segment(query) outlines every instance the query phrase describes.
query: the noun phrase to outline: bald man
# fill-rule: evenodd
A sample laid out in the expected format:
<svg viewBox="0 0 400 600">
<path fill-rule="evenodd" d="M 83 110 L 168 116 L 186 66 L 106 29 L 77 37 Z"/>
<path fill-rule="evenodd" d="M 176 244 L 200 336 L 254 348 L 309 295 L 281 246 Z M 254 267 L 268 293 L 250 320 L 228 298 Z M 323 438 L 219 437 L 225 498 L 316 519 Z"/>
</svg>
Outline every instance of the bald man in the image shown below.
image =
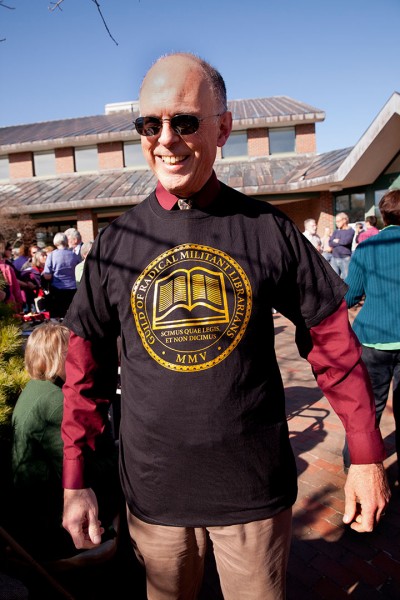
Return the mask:
<svg viewBox="0 0 400 600">
<path fill-rule="evenodd" d="M 147 199 L 121 216 L 99 234 L 87 259 L 77 296 L 64 322 L 72 331 L 67 359 L 63 426 L 65 507 L 63 523 L 78 548 L 90 548 L 100 543 L 102 531 L 95 496 L 85 476 L 85 459 L 94 451 L 115 387 L 117 337 L 121 335 L 122 415 L 120 429 L 120 474 L 127 505 L 128 524 L 136 555 L 145 566 L 149 600 L 194 600 L 202 582 L 207 531 L 212 541 L 222 590 L 225 600 L 284 599 L 285 575 L 291 536 L 291 509 L 297 494 L 296 466 L 289 439 L 282 382 L 274 350 L 273 306 L 296 324 L 299 349 L 312 366 L 318 382 L 344 423 L 352 459 L 346 486 L 345 522 L 358 531 L 371 531 L 381 517 L 390 496 L 382 464 L 384 450 L 359 345 L 349 326 L 344 298 L 347 287 L 286 216 L 267 203 L 247 197 L 218 181 L 213 170 L 217 149 L 225 144 L 233 127 L 223 78 L 211 65 L 190 54 L 175 54 L 161 57 L 146 74 L 140 92 L 140 115 L 134 123 L 141 137 L 143 153 L 159 183 Z"/>
</svg>

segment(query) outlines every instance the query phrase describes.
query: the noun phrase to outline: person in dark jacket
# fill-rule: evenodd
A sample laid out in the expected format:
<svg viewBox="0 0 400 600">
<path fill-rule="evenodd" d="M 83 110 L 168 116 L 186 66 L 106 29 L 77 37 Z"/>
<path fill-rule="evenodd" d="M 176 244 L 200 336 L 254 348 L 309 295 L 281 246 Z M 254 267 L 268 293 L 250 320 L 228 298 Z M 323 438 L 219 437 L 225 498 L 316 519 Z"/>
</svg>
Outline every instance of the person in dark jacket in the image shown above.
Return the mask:
<svg viewBox="0 0 400 600">
<path fill-rule="evenodd" d="M 347 213 L 341 212 L 336 215 L 336 229 L 331 236 L 329 240 L 329 245 L 332 249 L 332 258 L 330 263 L 335 272 L 343 279 L 346 278 L 352 253 L 352 244 L 355 233 L 353 229 L 349 225 L 349 219 Z"/>
</svg>

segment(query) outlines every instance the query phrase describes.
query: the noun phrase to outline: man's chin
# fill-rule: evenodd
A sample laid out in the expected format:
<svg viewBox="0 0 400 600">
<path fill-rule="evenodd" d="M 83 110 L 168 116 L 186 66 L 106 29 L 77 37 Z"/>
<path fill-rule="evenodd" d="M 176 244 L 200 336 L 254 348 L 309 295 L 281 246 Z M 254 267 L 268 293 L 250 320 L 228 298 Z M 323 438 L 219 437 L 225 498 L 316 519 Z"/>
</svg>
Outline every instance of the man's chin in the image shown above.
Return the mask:
<svg viewBox="0 0 400 600">
<path fill-rule="evenodd" d="M 183 197 L 187 197 L 192 194 L 190 183 L 183 178 L 179 177 L 170 177 L 159 177 L 159 180 L 163 187 L 170 193 L 176 196 Z"/>
</svg>

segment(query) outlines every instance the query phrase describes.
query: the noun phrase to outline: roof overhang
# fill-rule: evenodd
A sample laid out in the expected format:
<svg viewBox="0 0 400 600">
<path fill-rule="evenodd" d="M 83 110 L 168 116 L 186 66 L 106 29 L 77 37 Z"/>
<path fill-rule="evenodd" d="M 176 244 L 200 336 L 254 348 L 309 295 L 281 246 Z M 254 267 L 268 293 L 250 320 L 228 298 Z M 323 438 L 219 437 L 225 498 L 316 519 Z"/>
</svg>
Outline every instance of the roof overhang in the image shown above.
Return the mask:
<svg viewBox="0 0 400 600">
<path fill-rule="evenodd" d="M 363 135 L 339 168 L 336 177 L 337 181 L 343 184 L 343 187 L 351 187 L 370 184 L 377 178 L 398 153 L 400 149 L 400 93 L 394 93 L 370 126 Z"/>
</svg>

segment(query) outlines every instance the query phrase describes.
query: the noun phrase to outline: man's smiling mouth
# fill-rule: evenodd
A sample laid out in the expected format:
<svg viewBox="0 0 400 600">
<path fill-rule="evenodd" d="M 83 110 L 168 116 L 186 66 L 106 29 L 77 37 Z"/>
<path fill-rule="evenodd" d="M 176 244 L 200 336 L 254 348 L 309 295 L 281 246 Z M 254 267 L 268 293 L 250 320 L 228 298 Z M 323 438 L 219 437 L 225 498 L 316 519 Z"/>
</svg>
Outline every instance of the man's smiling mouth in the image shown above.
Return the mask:
<svg viewBox="0 0 400 600">
<path fill-rule="evenodd" d="M 163 163 L 170 165 L 174 165 L 184 161 L 186 157 L 184 156 L 160 156 L 161 159 Z"/>
</svg>

